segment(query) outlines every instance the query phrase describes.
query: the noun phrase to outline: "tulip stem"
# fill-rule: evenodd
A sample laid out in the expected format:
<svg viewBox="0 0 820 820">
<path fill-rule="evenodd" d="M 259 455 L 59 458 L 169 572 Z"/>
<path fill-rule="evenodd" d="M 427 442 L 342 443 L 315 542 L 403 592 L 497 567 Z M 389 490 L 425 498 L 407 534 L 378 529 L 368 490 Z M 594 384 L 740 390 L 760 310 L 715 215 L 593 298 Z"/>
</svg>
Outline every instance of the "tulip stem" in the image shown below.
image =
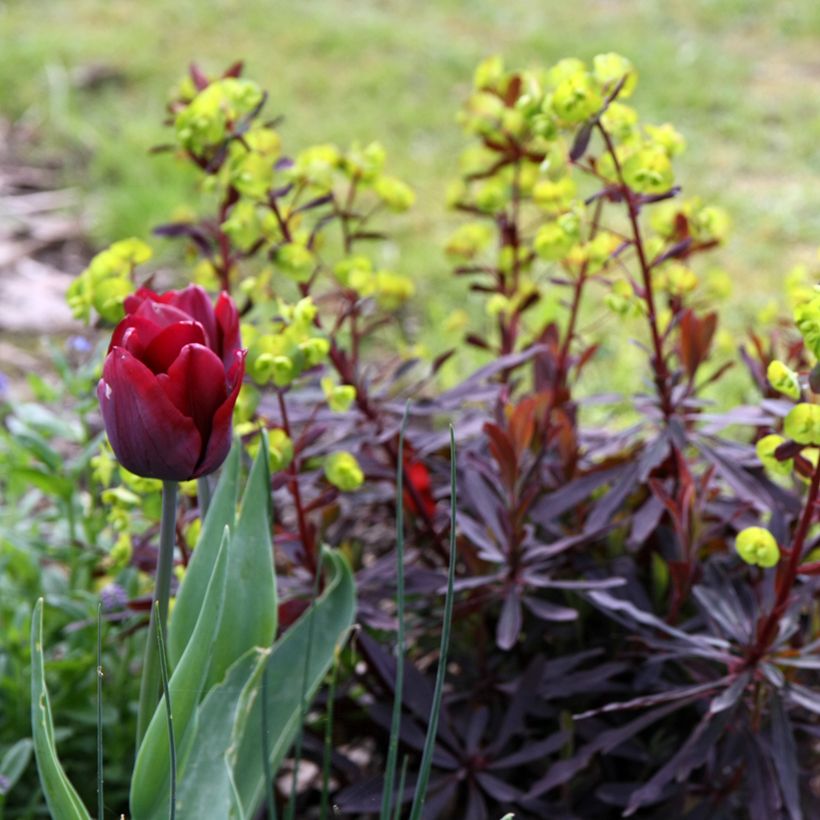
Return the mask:
<svg viewBox="0 0 820 820">
<path fill-rule="evenodd" d="M 164 640 L 166 634 L 174 551 L 176 536 L 176 511 L 177 483 L 173 481 L 163 481 L 163 487 L 160 538 L 155 587 L 150 615 L 141 682 L 137 724 L 137 740 L 136 747 L 138 751 L 159 699 L 160 669 L 156 638 L 156 618 L 159 618 L 161 632 Z"/>
<path fill-rule="evenodd" d="M 198 502 L 200 510 L 200 515 L 203 522 L 210 505 L 212 495 L 210 482 L 208 476 L 203 476 L 197 479 L 197 488 Z"/>
</svg>

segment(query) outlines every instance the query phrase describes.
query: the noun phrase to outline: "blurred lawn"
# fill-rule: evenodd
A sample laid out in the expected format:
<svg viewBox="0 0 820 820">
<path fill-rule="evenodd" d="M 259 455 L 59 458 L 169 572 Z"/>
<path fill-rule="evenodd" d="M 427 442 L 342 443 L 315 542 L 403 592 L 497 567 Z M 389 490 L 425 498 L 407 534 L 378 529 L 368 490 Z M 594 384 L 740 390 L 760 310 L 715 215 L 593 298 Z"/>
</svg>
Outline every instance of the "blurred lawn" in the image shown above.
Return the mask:
<svg viewBox="0 0 820 820">
<path fill-rule="evenodd" d="M 690 148 L 677 166 L 686 193 L 698 193 L 730 210 L 735 227 L 730 244 L 712 259 L 734 275 L 736 318 L 747 317 L 779 289 L 782 275 L 797 261 L 814 262 L 820 234 L 820 4 L 815 0 L 576 0 L 572 2 L 464 0 L 354 2 L 350 0 L 220 0 L 13 0 L 0 5 L 0 114 L 32 123 L 46 136 L 46 148 L 59 148 L 75 159 L 68 174 L 88 192 L 95 237 L 101 244 L 125 235 L 144 235 L 189 195 L 191 180 L 170 157 L 148 157 L 147 148 L 166 140 L 161 123 L 167 92 L 193 58 L 213 72 L 240 58 L 246 60 L 246 73 L 271 91 L 267 112 L 287 116 L 282 131 L 287 151 L 320 141 L 380 140 L 388 150 L 390 167 L 417 187 L 418 204 L 399 224 L 401 256 L 396 268 L 417 275 L 429 320 L 441 321 L 452 305 L 463 302 L 463 283 L 451 279 L 440 245 L 454 219 L 443 209 L 443 191 L 464 141 L 453 117 L 468 91 L 474 65 L 487 54 L 502 53 L 511 67 L 614 50 L 629 56 L 641 73 L 634 102 L 644 120 L 671 121 L 685 134 Z M 77 87 L 76 75 L 94 65 L 115 69 L 123 80 L 93 89 Z"/>
</svg>

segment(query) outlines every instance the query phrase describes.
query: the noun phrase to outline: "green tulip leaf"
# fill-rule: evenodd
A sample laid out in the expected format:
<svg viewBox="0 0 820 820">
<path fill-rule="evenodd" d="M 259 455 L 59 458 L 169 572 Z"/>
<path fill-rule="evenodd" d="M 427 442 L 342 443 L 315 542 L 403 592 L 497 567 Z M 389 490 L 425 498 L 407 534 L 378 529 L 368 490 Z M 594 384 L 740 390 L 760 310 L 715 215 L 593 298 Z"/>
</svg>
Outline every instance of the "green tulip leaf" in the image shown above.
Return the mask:
<svg viewBox="0 0 820 820">
<path fill-rule="evenodd" d="M 169 662 L 172 670 L 178 664 L 192 634 L 199 615 L 226 525 L 233 531 L 235 521 L 241 446 L 236 440 L 225 463 L 203 524 L 201 533 L 177 595 L 169 625 L 168 640 Z"/>
<path fill-rule="evenodd" d="M 259 694 L 262 675 L 270 650 L 255 648 L 248 651 L 231 666 L 222 683 L 210 690 L 198 710 L 197 730 L 190 755 L 185 765 L 185 774 L 178 791 L 177 810 L 179 818 L 214 817 L 237 817 L 236 789 L 233 780 L 233 762 L 256 698 Z"/>
<path fill-rule="evenodd" d="M 40 781 L 51 816 L 63 820 L 90 820 L 90 816 L 62 768 L 56 750 L 50 702 L 45 681 L 43 647 L 43 599 L 39 598 L 34 608 L 31 626 L 31 655 L 32 665 L 31 686 L 32 734 Z"/>
<path fill-rule="evenodd" d="M 225 600 L 219 631 L 211 642 L 212 659 L 206 690 L 222 680 L 228 668 L 252 647 L 269 647 L 275 638 L 277 623 L 277 601 L 271 537 L 271 498 L 267 439 L 263 436 L 243 494 L 240 515 L 230 541 L 230 559 L 228 563 L 227 589 L 232 591 Z"/>
<path fill-rule="evenodd" d="M 18 781 L 29 764 L 33 750 L 33 741 L 29 738 L 23 738 L 12 745 L 5 753 L 0 761 L 0 778 L 5 781 L 4 786 L 6 794 L 10 791 Z"/>
<path fill-rule="evenodd" d="M 274 646 L 267 663 L 267 691 L 266 714 L 268 733 L 269 766 L 264 767 L 261 752 L 264 746 L 261 730 L 263 724 L 261 697 L 255 700 L 242 737 L 234 766 L 234 780 L 241 803 L 242 813 L 239 818 L 251 817 L 263 798 L 267 771 L 276 772 L 298 732 L 302 718 L 303 696 L 309 701 L 314 697 L 331 665 L 338 647 L 344 642 L 355 615 L 355 585 L 349 566 L 339 553 L 325 552 L 325 561 L 330 565 L 331 577 L 318 600 L 284 635 Z M 309 664 L 305 662 L 309 642 L 310 646 Z"/>
<path fill-rule="evenodd" d="M 206 680 L 211 660 L 212 637 L 218 630 L 222 614 L 227 574 L 229 533 L 226 527 L 195 627 L 169 683 L 173 724 L 176 738 L 184 738 L 196 711 Z M 169 737 L 164 698 L 158 705 L 149 724 L 136 759 L 131 785 L 130 802 L 132 820 L 165 820 L 169 815 L 170 769 Z M 178 779 L 183 777 L 186 753 L 184 751 L 179 762 Z M 193 750 L 187 746 L 189 755 Z"/>
</svg>

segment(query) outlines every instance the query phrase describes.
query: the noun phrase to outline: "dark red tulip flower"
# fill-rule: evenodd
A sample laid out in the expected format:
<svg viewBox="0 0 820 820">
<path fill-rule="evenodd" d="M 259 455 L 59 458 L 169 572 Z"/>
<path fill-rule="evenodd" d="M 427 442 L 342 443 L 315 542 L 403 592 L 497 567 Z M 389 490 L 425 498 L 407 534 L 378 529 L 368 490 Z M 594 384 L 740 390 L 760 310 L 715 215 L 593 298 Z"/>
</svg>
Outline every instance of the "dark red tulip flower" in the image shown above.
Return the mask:
<svg viewBox="0 0 820 820">
<path fill-rule="evenodd" d="M 246 351 L 241 349 L 238 312 L 228 293 L 221 293 L 214 307 L 203 288 L 191 284 L 183 290 L 158 294 L 144 288 L 124 300 L 126 315 L 114 331 L 97 391 L 106 430 L 112 447 L 121 465 L 137 475 L 165 480 L 182 481 L 206 475 L 220 467 L 231 446 L 232 414 L 244 375 Z"/>
</svg>

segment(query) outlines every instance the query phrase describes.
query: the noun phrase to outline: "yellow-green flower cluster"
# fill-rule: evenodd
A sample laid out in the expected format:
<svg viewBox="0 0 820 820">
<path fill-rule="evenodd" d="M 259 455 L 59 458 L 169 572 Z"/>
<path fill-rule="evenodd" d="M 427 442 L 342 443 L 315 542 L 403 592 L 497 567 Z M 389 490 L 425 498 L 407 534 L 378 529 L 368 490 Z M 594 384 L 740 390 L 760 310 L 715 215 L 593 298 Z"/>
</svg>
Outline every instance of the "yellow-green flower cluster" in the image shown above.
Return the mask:
<svg viewBox="0 0 820 820">
<path fill-rule="evenodd" d="M 786 436 L 801 445 L 820 445 L 820 405 L 805 403 L 799 403 L 790 410 L 784 421 L 784 431 Z"/>
<path fill-rule="evenodd" d="M 330 455 L 325 461 L 324 472 L 328 481 L 340 490 L 348 492 L 358 489 L 364 481 L 364 474 L 355 457 L 350 452 L 340 451 Z"/>
<path fill-rule="evenodd" d="M 192 99 L 189 104 L 176 114 L 175 127 L 177 138 L 182 146 L 194 154 L 201 155 L 221 144 L 230 134 L 230 129 L 242 118 L 248 115 L 262 102 L 263 93 L 257 84 L 247 79 L 229 77 L 212 82 Z"/>
<path fill-rule="evenodd" d="M 659 203 L 653 208 L 649 225 L 664 239 L 673 239 L 678 231 L 677 220 L 684 218 L 690 234 L 696 242 L 710 242 L 726 240 L 731 226 L 729 217 L 724 209 L 710 205 L 704 205 L 700 198 L 695 197 L 681 201 L 675 200 Z"/>
<path fill-rule="evenodd" d="M 794 320 L 804 340 L 807 349 L 814 355 L 815 359 L 820 359 L 820 293 L 815 293 L 811 299 L 797 306 L 794 313 Z"/>
<path fill-rule="evenodd" d="M 321 386 L 326 399 L 330 408 L 335 412 L 346 412 L 356 398 L 357 392 L 354 386 L 346 384 L 338 385 L 329 377 L 324 377 L 321 381 Z"/>
<path fill-rule="evenodd" d="M 780 551 L 774 536 L 766 529 L 759 527 L 748 527 L 737 534 L 735 546 L 739 555 L 746 563 L 764 568 L 774 567 L 780 561 Z"/>
<path fill-rule="evenodd" d="M 799 400 L 802 395 L 798 375 L 784 363 L 778 360 L 774 360 L 768 365 L 767 372 L 767 378 L 772 387 L 779 392 L 794 400 Z"/>
<path fill-rule="evenodd" d="M 334 144 L 322 144 L 309 147 L 298 154 L 293 163 L 285 172 L 285 177 L 293 183 L 313 189 L 319 193 L 331 193 L 338 177 L 355 183 L 360 188 L 371 189 L 379 200 L 392 210 L 399 212 L 407 210 L 414 204 L 415 196 L 411 188 L 406 183 L 394 176 L 383 174 L 387 154 L 380 143 L 372 142 L 365 145 L 354 143 L 345 153 Z"/>
<path fill-rule="evenodd" d="M 281 154 L 281 140 L 277 131 L 267 126 L 251 128 L 244 136 L 242 140 L 233 140 L 230 145 L 225 170 L 227 181 L 243 196 L 259 201 L 265 201 L 269 192 L 274 185 L 275 165 Z"/>
<path fill-rule="evenodd" d="M 88 266 L 70 285 L 67 294 L 67 301 L 75 317 L 84 321 L 89 322 L 92 308 L 104 320 L 114 323 L 118 322 L 124 316 L 123 301 L 133 290 L 132 274 L 136 266 L 149 260 L 152 255 L 151 248 L 144 242 L 134 237 L 116 242 L 93 258 Z"/>
<path fill-rule="evenodd" d="M 247 372 L 255 382 L 261 385 L 271 383 L 280 388 L 287 387 L 305 371 L 324 363 L 329 350 L 329 342 L 315 326 L 316 306 L 310 298 L 304 298 L 292 306 L 280 300 L 278 304 L 278 315 L 265 327 L 248 324 L 242 326 L 242 339 L 248 349 Z"/>
<path fill-rule="evenodd" d="M 343 259 L 334 266 L 335 276 L 340 283 L 365 298 L 373 298 L 382 310 L 395 311 L 415 293 L 414 282 L 408 277 L 385 270 L 374 270 L 373 264 L 369 257 L 362 255 L 353 255 Z"/>
<path fill-rule="evenodd" d="M 768 471 L 775 475 L 787 476 L 791 474 L 794 466 L 794 459 L 788 459 L 781 461 L 775 457 L 775 451 L 787 441 L 782 436 L 775 434 L 771 434 L 761 438 L 756 444 L 756 453 L 761 462 Z"/>
</svg>

